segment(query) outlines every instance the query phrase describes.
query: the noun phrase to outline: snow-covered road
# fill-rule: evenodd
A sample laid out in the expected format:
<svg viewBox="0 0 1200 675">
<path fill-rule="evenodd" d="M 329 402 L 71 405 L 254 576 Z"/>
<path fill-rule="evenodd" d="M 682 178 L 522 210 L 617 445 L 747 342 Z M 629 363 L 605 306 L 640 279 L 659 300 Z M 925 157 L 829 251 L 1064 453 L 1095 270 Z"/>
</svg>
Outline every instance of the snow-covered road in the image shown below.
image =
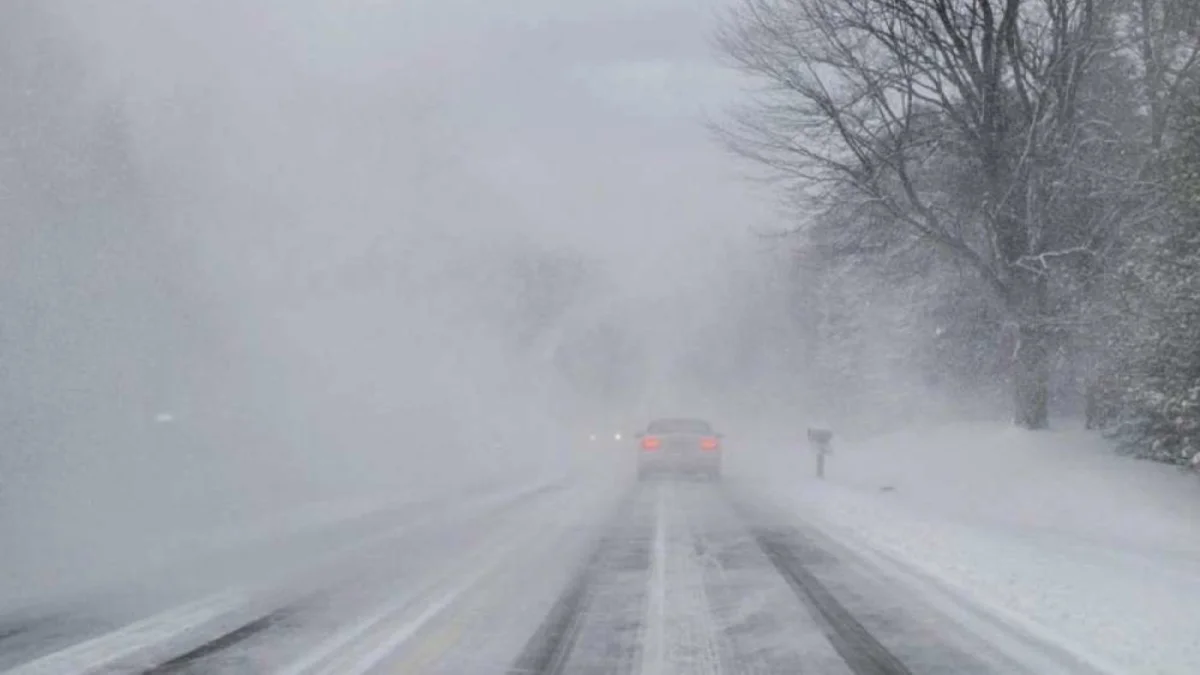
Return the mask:
<svg viewBox="0 0 1200 675">
<path fill-rule="evenodd" d="M 508 672 L 673 674 L 680 673 L 825 673 L 836 674 L 1089 672 L 1074 663 L 1055 661 L 1053 651 L 1006 654 L 922 601 L 921 596 L 896 587 L 896 580 L 802 523 L 731 487 L 668 481 L 639 487 L 623 505 L 596 554 L 589 560 Z"/>
<path fill-rule="evenodd" d="M 454 515 L 446 513 L 369 538 L 352 550 L 332 552 L 324 568 L 296 575 L 266 592 L 265 587 L 230 589 L 40 656 L 9 671 L 13 675 L 103 672 L 171 673 L 279 673 L 290 675 L 393 673 L 621 673 L 702 675 L 812 672 L 834 674 L 1088 672 L 1025 640 L 1019 650 L 966 629 L 893 576 L 796 517 L 733 485 L 665 481 L 633 485 L 601 482 L 494 497 Z"/>
<path fill-rule="evenodd" d="M 812 478 L 811 459 L 803 443 L 767 442 L 739 456 L 739 474 L 769 501 L 809 523 L 911 586 L 919 586 L 926 598 L 1011 650 L 1021 650 L 1024 636 L 1049 644 L 1096 670 L 1115 674 L 1184 675 L 1200 672 L 1200 644 L 1195 630 L 1200 614 L 1200 502 L 1195 474 L 1118 455 L 1105 439 L 1077 428 L 1033 433 L 994 423 L 960 423 L 840 443 L 823 482 Z M 995 625 L 1021 630 L 996 634 Z M 974 620 L 978 609 L 985 609 L 983 622 Z"/>
</svg>

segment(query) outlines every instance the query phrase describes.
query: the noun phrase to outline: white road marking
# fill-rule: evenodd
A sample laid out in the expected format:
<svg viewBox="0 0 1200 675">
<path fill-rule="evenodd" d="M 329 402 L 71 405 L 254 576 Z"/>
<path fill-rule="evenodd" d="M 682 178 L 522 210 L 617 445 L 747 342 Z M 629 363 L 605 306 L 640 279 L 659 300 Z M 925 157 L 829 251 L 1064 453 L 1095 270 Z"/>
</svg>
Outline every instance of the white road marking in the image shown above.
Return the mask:
<svg viewBox="0 0 1200 675">
<path fill-rule="evenodd" d="M 430 589 L 424 588 L 417 592 L 397 598 L 366 618 L 339 631 L 315 649 L 308 652 L 299 659 L 280 671 L 277 675 L 302 675 L 313 672 L 322 663 L 326 661 L 396 613 L 415 602 Z"/>
<path fill-rule="evenodd" d="M 506 544 L 498 549 L 494 546 L 479 550 L 473 558 L 474 567 L 460 566 L 417 591 L 400 597 L 364 619 L 339 632 L 316 648 L 280 671 L 277 675 L 361 675 L 377 667 L 470 591 L 476 588 L 516 554 L 541 536 L 541 530 L 521 522 L 521 530 L 530 533 L 523 537 L 514 537 L 511 531 L 495 537 Z M 419 613 L 393 628 L 388 622 L 401 618 L 404 612 L 423 600 L 426 604 Z M 463 576 L 464 567 L 469 571 Z"/>
<path fill-rule="evenodd" d="M 645 675 L 665 675 L 666 661 L 664 632 L 665 628 L 666 580 L 666 521 L 664 505 L 664 487 L 660 485 L 656 492 L 656 504 L 655 535 L 647 599 L 648 597 L 645 627 L 639 672 Z"/>
<path fill-rule="evenodd" d="M 432 601 L 426 608 L 391 632 L 386 639 L 374 644 L 364 653 L 348 664 L 337 661 L 329 662 L 330 659 L 379 626 L 395 613 L 410 604 L 411 598 L 391 604 L 382 611 L 340 633 L 313 652 L 280 672 L 280 675 L 307 675 L 311 674 L 348 675 L 357 675 L 368 671 L 377 665 L 472 588 L 485 575 L 479 574 L 450 589 Z"/>
<path fill-rule="evenodd" d="M 153 648 L 181 638 L 191 633 L 215 626 L 220 630 L 225 628 L 223 620 L 249 607 L 249 595 L 239 591 L 229 591 L 164 612 L 131 624 L 114 632 L 91 639 L 9 670 L 3 675 L 85 675 L 107 671 L 148 652 Z M 215 636 L 204 635 L 201 641 Z"/>
<path fill-rule="evenodd" d="M 306 563 L 302 568 L 290 572 L 283 581 L 273 580 L 268 587 L 227 590 L 168 610 L 5 671 L 2 675 L 85 675 L 111 671 L 114 667 L 152 655 L 159 660 L 176 656 L 205 642 L 220 637 L 221 633 L 235 627 L 238 620 L 248 620 L 254 598 L 275 588 L 284 588 L 339 563 L 347 557 L 387 541 L 402 537 L 416 528 L 430 525 L 430 519 L 416 519 L 367 538 L 333 550 Z M 521 489 L 486 495 L 473 501 L 461 502 L 458 507 L 438 515 L 435 520 L 446 521 L 492 512 L 545 488 L 553 483 L 539 482 Z"/>
</svg>

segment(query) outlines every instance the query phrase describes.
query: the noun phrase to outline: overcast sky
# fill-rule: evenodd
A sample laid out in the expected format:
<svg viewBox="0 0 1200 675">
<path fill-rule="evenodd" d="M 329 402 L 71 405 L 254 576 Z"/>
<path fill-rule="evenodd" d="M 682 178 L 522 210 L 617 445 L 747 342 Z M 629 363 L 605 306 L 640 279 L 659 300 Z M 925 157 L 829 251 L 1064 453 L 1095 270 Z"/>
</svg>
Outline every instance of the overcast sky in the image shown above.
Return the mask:
<svg viewBox="0 0 1200 675">
<path fill-rule="evenodd" d="M 418 120 L 424 140 L 440 135 L 448 155 L 435 151 L 435 162 L 453 161 L 492 195 L 478 197 L 478 203 L 505 202 L 496 227 L 518 228 L 545 242 L 563 242 L 601 260 L 614 277 L 632 285 L 636 295 L 652 295 L 693 281 L 685 272 L 714 265 L 730 242 L 744 242 L 752 228 L 770 227 L 767 200 L 738 177 L 739 167 L 714 141 L 705 121 L 720 117 L 738 91 L 738 77 L 720 66 L 711 41 L 722 0 L 523 0 L 366 0 L 333 3 L 315 0 L 259 0 L 253 3 L 132 0 L 118 3 L 65 4 L 84 35 L 94 43 L 109 74 L 136 101 L 163 145 L 158 151 L 173 157 L 203 155 L 202 148 L 180 152 L 180 143 L 212 144 L 196 127 L 195 111 L 183 116 L 169 102 L 200 99 L 229 138 L 244 127 L 242 149 L 273 142 L 294 147 L 282 130 L 307 116 L 314 126 L 323 100 L 363 100 L 363 118 L 380 117 L 389 98 Z M 397 125 L 364 119 L 363 126 L 389 136 Z M 224 159 L 244 171 L 253 158 Z M 330 126 L 345 124 L 344 110 L 339 110 Z"/>
<path fill-rule="evenodd" d="M 730 294 L 770 244 L 755 234 L 780 227 L 771 194 L 744 179 L 746 169 L 719 145 L 709 126 L 736 103 L 745 83 L 721 64 L 712 39 L 727 0 L 388 0 L 100 1 L 56 0 L 86 47 L 99 90 L 119 92 L 150 182 L 159 186 L 161 209 L 200 266 L 201 288 L 237 335 L 273 355 L 292 350 L 295 362 L 336 372 L 350 383 L 387 372 L 408 378 L 421 367 L 448 376 L 430 353 L 459 365 L 453 376 L 477 381 L 483 367 L 466 368 L 461 352 L 491 354 L 496 338 L 465 323 L 467 317 L 515 301 L 503 278 L 503 262 L 537 251 L 585 261 L 594 290 L 565 321 L 617 323 L 663 367 L 737 319 L 729 316 Z"/>
</svg>

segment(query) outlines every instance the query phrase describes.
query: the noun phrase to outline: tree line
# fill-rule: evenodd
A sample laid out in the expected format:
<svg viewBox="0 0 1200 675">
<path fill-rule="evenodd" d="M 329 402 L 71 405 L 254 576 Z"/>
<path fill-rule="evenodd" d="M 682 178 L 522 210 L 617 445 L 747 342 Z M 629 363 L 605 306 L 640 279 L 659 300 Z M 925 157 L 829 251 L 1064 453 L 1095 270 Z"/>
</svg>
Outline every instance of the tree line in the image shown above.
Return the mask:
<svg viewBox="0 0 1200 675">
<path fill-rule="evenodd" d="M 741 0 L 720 31 L 719 43 L 734 64 L 760 85 L 719 131 L 730 148 L 763 168 L 797 210 L 794 245 L 799 284 L 858 289 L 844 313 L 854 315 L 855 305 L 907 290 L 908 328 L 923 346 L 910 364 L 946 386 L 969 390 L 1006 389 L 1015 423 L 1030 429 L 1048 428 L 1053 410 L 1078 408 L 1090 425 L 1119 437 L 1134 451 L 1169 462 L 1191 463 L 1200 449 L 1200 81 L 1200 4 L 1190 0 Z"/>
</svg>

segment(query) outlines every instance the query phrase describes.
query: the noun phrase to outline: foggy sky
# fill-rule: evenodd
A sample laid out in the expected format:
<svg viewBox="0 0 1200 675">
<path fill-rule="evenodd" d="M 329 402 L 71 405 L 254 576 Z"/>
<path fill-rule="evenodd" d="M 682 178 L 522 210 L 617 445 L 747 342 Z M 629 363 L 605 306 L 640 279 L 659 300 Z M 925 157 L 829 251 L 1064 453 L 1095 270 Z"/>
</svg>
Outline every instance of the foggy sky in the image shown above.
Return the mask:
<svg viewBox="0 0 1200 675">
<path fill-rule="evenodd" d="M 719 116 L 737 90 L 737 78 L 717 63 L 710 40 L 719 5 L 678 0 L 490 3 L 486 0 L 339 3 L 263 0 L 255 3 L 149 2 L 93 3 L 90 15 L 72 12 L 83 31 L 95 41 L 108 74 L 134 96 L 137 109 L 167 138 L 165 151 L 178 151 L 179 136 L 198 136 L 195 118 L 170 119 L 173 99 L 200 100 L 228 140 L 267 145 L 266 127 L 284 139 L 297 116 L 319 117 L 319 112 L 306 110 L 321 101 L 360 102 L 365 117 L 409 114 L 425 139 L 441 134 L 445 146 L 421 148 L 434 163 L 445 162 L 447 154 L 519 213 L 470 227 L 520 229 L 577 246 L 604 258 L 620 278 L 636 274 L 638 294 L 671 285 L 678 277 L 662 269 L 685 257 L 684 269 L 703 268 L 727 241 L 762 223 L 764 199 L 753 197 L 704 126 L 706 119 Z M 404 123 L 368 119 L 365 131 L 394 136 Z M 345 116 L 330 115 L 330 124 L 345 124 Z M 325 129 L 339 136 L 360 130 Z"/>
<path fill-rule="evenodd" d="M 763 245 L 750 232 L 770 228 L 770 200 L 749 186 L 706 127 L 739 92 L 739 80 L 717 64 L 710 40 L 718 6 L 679 0 L 493 2 L 489 0 L 364 1 L 52 0 L 27 4 L 53 19 L 44 24 L 59 52 L 31 86 L 43 86 L 73 109 L 51 111 L 69 133 L 83 133 L 98 116 L 116 130 L 105 141 L 130 145 L 129 176 L 118 208 L 97 221 L 88 212 L 53 229 L 34 212 L 24 236 L 22 265 L 7 272 L 7 291 L 31 310 L 7 316 L 6 448 L 0 529 L 23 544 L 7 561 L 11 590 L 25 591 L 44 569 L 123 570 L 137 549 L 196 523 L 339 491 L 396 493 L 555 471 L 563 460 L 560 418 L 581 415 L 623 424 L 652 409 L 683 413 L 669 381 L 698 345 L 720 346 L 724 311 L 732 307 L 729 282 Z M 617 369 L 627 379 L 603 411 L 566 407 L 550 361 L 562 344 L 575 344 L 576 370 L 605 381 Z M 530 263 L 581 266 L 579 289 L 538 289 L 556 280 L 524 282 L 512 271 Z M 586 363 L 604 330 L 619 335 L 628 364 Z M 27 138 L 30 156 L 60 157 Z"/>
</svg>

